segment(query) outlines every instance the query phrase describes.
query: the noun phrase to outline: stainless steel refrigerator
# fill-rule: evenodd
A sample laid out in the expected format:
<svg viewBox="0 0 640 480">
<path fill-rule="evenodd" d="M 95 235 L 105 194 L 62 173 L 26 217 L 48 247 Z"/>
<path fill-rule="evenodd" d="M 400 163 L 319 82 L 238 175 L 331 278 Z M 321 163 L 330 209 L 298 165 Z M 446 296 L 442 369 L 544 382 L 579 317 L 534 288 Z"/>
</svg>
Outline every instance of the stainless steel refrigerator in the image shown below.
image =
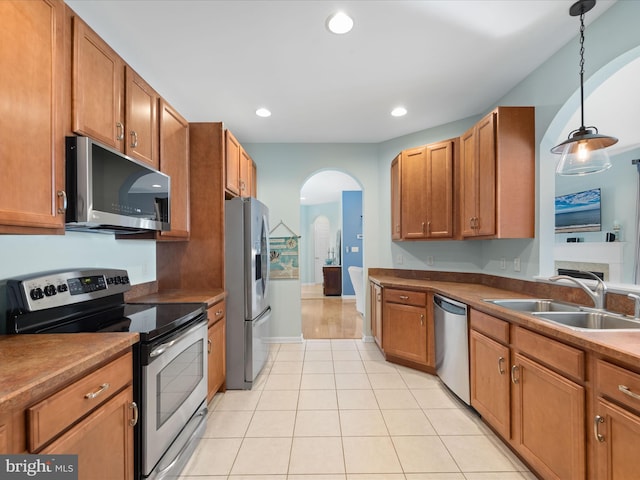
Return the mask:
<svg viewBox="0 0 640 480">
<path fill-rule="evenodd" d="M 269 331 L 271 311 L 269 301 L 269 243 L 268 208 L 263 204 L 254 198 L 238 198 L 225 201 L 225 284 L 227 293 L 226 306 L 226 385 L 228 389 L 251 389 L 255 379 L 266 363 L 269 347 L 265 341 L 270 335 Z"/>
</svg>

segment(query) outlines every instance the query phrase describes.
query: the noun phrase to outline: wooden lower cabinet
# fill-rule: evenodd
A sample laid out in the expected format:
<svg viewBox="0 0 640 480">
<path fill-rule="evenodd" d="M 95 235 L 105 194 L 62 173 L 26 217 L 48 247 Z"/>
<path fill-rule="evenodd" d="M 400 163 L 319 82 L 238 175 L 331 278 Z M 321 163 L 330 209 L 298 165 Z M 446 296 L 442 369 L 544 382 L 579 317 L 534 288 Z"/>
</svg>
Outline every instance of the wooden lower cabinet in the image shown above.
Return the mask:
<svg viewBox="0 0 640 480">
<path fill-rule="evenodd" d="M 595 474 L 591 476 L 600 480 L 618 480 L 640 478 L 640 455 L 638 455 L 638 445 L 640 441 L 640 374 L 601 359 L 595 359 L 594 364 L 595 389 L 594 406 L 589 426 L 594 428 L 588 432 L 592 449 L 593 462 L 592 469 Z"/>
<path fill-rule="evenodd" d="M 323 266 L 323 295 L 328 296 L 338 296 L 342 295 L 342 266 Z"/>
<path fill-rule="evenodd" d="M 480 414 L 485 422 L 544 480 L 585 480 L 587 476 L 586 437 L 586 363 L 584 351 L 495 317 L 470 309 L 470 360 L 471 404 Z"/>
<path fill-rule="evenodd" d="M 470 356 L 471 376 L 470 380 L 471 396 L 471 404 L 483 418 L 490 425 L 504 438 L 508 439 L 510 435 L 510 378 L 509 374 L 510 366 L 510 353 L 509 348 L 472 329 L 470 333 Z"/>
<path fill-rule="evenodd" d="M 640 416 L 635 414 L 604 399 L 600 398 L 596 407 L 597 415 L 594 419 L 594 435 L 599 436 L 595 441 L 596 478 L 600 480 L 622 480 L 636 478 L 640 475 L 640 455 L 638 455 L 638 446 L 640 442 Z"/>
<path fill-rule="evenodd" d="M 513 440 L 515 448 L 522 456 L 544 479 L 573 480 L 582 480 L 586 478 L 585 441 L 585 388 L 517 352 L 514 356 L 512 368 L 513 396 Z"/>
<path fill-rule="evenodd" d="M 382 348 L 382 317 L 383 313 L 382 298 L 382 287 L 374 282 L 370 282 L 370 298 L 371 306 L 370 310 L 371 326 L 371 332 L 375 342 L 379 348 Z"/>
<path fill-rule="evenodd" d="M 385 288 L 383 298 L 383 305 L 382 328 L 384 334 L 382 338 L 382 348 L 386 356 L 391 356 L 423 366 L 435 368 L 435 353 L 433 320 L 432 309 L 427 309 L 427 294 L 423 292 L 416 292 Z"/>
<path fill-rule="evenodd" d="M 225 302 L 223 301 L 215 304 L 208 309 L 209 320 L 208 335 L 208 390 L 207 401 L 210 401 L 219 390 L 224 387 L 226 376 L 226 330 L 225 307 Z"/>
<path fill-rule="evenodd" d="M 133 421 L 134 415 L 132 407 L 133 395 L 133 390 L 131 386 L 119 393 L 82 421 L 38 453 L 43 454 L 73 454 L 78 455 L 78 479 L 83 480 L 103 480 L 119 479 L 128 480 L 134 478 L 133 448 Z"/>
</svg>

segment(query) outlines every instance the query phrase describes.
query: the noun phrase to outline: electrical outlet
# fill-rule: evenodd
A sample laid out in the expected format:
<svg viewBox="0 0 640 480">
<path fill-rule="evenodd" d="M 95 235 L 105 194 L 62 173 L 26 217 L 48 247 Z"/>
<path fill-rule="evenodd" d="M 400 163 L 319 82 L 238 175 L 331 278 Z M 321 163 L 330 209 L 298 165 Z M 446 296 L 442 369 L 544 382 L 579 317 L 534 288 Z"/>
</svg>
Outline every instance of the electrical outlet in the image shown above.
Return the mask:
<svg viewBox="0 0 640 480">
<path fill-rule="evenodd" d="M 514 271 L 519 272 L 521 271 L 521 264 L 519 256 L 514 259 Z"/>
<path fill-rule="evenodd" d="M 402 254 L 397 254 L 396 259 L 396 263 L 399 264 L 403 264 L 404 259 Z"/>
<path fill-rule="evenodd" d="M 427 256 L 427 257 L 426 261 L 427 265 L 432 266 L 434 265 L 434 257 L 432 256 Z"/>
<path fill-rule="evenodd" d="M 500 268 L 501 270 L 505 270 L 506 268 L 506 258 L 504 257 L 502 257 L 500 261 Z"/>
</svg>

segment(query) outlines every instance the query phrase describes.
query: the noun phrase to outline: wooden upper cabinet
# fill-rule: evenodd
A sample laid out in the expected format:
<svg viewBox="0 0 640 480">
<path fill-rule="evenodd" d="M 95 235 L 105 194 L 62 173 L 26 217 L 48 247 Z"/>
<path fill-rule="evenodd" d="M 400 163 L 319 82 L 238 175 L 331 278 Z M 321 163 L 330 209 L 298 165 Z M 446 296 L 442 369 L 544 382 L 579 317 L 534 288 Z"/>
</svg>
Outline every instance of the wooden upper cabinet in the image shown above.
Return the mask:
<svg viewBox="0 0 640 480">
<path fill-rule="evenodd" d="M 252 168 L 253 160 L 243 148 L 241 148 L 240 152 L 239 185 L 240 192 L 240 196 L 245 197 L 251 196 L 253 182 L 252 175 Z"/>
<path fill-rule="evenodd" d="M 454 226 L 454 167 L 458 140 L 454 139 L 406 150 L 404 150 L 391 164 L 392 240 L 415 240 L 454 238 L 456 234 Z"/>
<path fill-rule="evenodd" d="M 240 186 L 239 182 L 240 178 L 240 157 L 241 147 L 239 143 L 232 133 L 227 129 L 225 132 L 225 190 L 232 196 L 240 196 Z"/>
<path fill-rule="evenodd" d="M 453 193 L 454 147 L 455 141 L 451 140 L 435 144 L 428 145 L 426 149 L 426 159 L 428 172 L 426 193 L 427 197 L 427 238 L 450 238 L 454 235 L 453 222 Z"/>
<path fill-rule="evenodd" d="M 73 17 L 72 103 L 72 127 L 75 133 L 91 137 L 95 140 L 120 151 L 155 168 L 159 168 L 158 127 L 158 94 L 134 71 L 87 25 L 78 16 Z"/>
<path fill-rule="evenodd" d="M 426 190 L 427 170 L 426 147 L 420 147 L 406 150 L 401 153 L 401 209 L 402 213 L 401 230 L 401 235 L 403 239 L 422 239 L 427 237 L 427 199 Z"/>
<path fill-rule="evenodd" d="M 402 238 L 401 225 L 401 201 L 400 194 L 401 196 L 400 173 L 400 158 L 401 154 L 397 155 L 391 163 L 391 175 L 390 173 L 391 181 L 391 236 L 392 240 L 399 240 Z"/>
<path fill-rule="evenodd" d="M 461 186 L 460 191 L 460 226 L 463 237 L 505 238 L 534 238 L 535 192 L 535 123 L 533 107 L 498 107 L 461 136 L 460 141 Z"/>
<path fill-rule="evenodd" d="M 171 219 L 171 231 L 160 232 L 159 238 L 171 240 L 188 239 L 190 231 L 190 190 L 189 173 L 190 169 L 189 158 L 189 123 L 163 99 L 159 101 L 160 117 L 160 170 L 171 177 Z"/>
<path fill-rule="evenodd" d="M 251 159 L 250 174 L 251 186 L 250 190 L 251 194 L 251 197 L 256 198 L 257 198 L 257 168 L 256 163 L 252 160 Z"/>
<path fill-rule="evenodd" d="M 62 233 L 64 225 L 64 111 L 63 107 L 64 77 L 64 3 L 58 0 L 16 1 L 0 1 L 0 17 L 2 21 L 0 32 L 0 64 L 4 67 L 0 76 L 0 126 L 2 133 L 0 144 L 0 176 L 3 180 L 0 196 L 0 233 Z"/>
<path fill-rule="evenodd" d="M 125 154 L 151 165 L 155 168 L 159 168 L 158 151 L 158 104 L 159 96 L 137 73 L 127 66 L 125 70 L 126 85 L 125 89 L 126 97 L 125 120 L 126 133 L 125 144 Z"/>
<path fill-rule="evenodd" d="M 87 25 L 79 17 L 73 16 L 72 97 L 72 128 L 76 133 L 90 137 L 121 152 L 125 133 L 124 107 L 122 100 L 124 93 L 124 64 L 121 58 Z"/>
</svg>

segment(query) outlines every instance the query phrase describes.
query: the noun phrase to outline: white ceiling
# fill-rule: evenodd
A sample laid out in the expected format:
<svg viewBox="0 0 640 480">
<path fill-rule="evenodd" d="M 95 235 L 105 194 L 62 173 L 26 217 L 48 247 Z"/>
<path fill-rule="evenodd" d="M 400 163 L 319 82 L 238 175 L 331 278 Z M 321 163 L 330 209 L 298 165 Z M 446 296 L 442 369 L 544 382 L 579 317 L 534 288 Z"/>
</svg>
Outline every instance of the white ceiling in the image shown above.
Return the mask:
<svg viewBox="0 0 640 480">
<path fill-rule="evenodd" d="M 359 1 L 166 0 L 66 0 L 72 8 L 189 121 L 224 121 L 242 143 L 271 142 L 321 142 L 376 143 L 485 112 L 500 98 L 578 33 L 579 21 L 567 13 L 574 0 L 497 0 Z M 353 16 L 355 25 L 351 33 L 339 36 L 325 30 L 326 18 L 339 9 Z M 586 17 L 587 25 L 612 5 L 615 0 L 601 0 Z M 390 117 L 389 111 L 400 104 L 410 112 L 403 118 Z M 267 107 L 274 113 L 269 119 L 255 116 L 257 107 Z"/>
</svg>

